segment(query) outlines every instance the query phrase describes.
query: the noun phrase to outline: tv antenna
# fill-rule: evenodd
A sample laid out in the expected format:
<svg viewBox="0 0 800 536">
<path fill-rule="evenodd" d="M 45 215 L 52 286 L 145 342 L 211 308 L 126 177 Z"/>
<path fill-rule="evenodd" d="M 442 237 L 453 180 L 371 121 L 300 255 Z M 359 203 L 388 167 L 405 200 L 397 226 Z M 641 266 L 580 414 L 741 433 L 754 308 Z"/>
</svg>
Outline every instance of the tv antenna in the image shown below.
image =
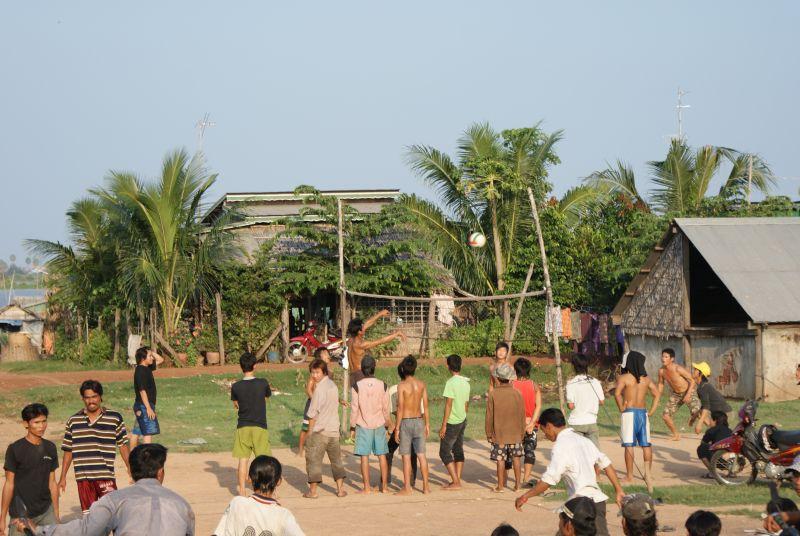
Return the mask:
<svg viewBox="0 0 800 536">
<path fill-rule="evenodd" d="M 202 119 L 196 123 L 197 133 L 197 140 L 198 152 L 202 152 L 203 144 L 204 134 L 207 128 L 216 126 L 216 123 L 210 120 L 210 115 L 207 111 Z"/>
<path fill-rule="evenodd" d="M 684 137 L 682 125 L 682 116 L 683 110 L 692 107 L 687 104 L 683 104 L 682 97 L 688 93 L 687 91 L 683 91 L 679 86 L 678 91 L 678 99 L 676 107 L 677 112 L 678 130 L 677 138 L 672 138 L 682 141 L 684 140 Z"/>
</svg>

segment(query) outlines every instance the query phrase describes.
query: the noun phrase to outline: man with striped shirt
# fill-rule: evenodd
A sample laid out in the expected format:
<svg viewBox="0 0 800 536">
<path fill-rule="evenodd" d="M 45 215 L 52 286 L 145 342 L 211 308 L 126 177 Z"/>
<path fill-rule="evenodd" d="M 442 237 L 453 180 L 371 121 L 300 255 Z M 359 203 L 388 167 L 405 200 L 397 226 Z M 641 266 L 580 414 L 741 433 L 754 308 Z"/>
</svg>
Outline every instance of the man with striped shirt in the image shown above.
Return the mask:
<svg viewBox="0 0 800 536">
<path fill-rule="evenodd" d="M 114 464 L 118 448 L 130 476 L 129 448 L 126 428 L 121 413 L 102 407 L 103 388 L 101 384 L 94 380 L 86 380 L 81 384 L 80 391 L 85 407 L 69 418 L 66 424 L 62 449 L 64 453 L 59 488 L 62 495 L 66 490 L 66 478 L 70 465 L 74 464 L 74 469 L 82 511 L 85 515 L 92 504 L 105 495 L 117 489 L 114 470 Z"/>
</svg>

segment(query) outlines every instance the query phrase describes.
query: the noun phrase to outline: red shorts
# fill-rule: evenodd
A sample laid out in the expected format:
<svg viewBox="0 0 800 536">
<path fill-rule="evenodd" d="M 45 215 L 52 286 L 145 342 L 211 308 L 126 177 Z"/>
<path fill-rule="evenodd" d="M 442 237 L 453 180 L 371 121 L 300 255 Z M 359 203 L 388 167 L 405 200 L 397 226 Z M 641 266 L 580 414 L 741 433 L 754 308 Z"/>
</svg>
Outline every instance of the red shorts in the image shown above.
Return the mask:
<svg viewBox="0 0 800 536">
<path fill-rule="evenodd" d="M 117 490 L 115 479 L 105 479 L 103 480 L 81 480 L 77 481 L 78 493 L 82 511 L 85 515 L 89 510 L 92 504 L 102 497 L 113 491 Z"/>
</svg>

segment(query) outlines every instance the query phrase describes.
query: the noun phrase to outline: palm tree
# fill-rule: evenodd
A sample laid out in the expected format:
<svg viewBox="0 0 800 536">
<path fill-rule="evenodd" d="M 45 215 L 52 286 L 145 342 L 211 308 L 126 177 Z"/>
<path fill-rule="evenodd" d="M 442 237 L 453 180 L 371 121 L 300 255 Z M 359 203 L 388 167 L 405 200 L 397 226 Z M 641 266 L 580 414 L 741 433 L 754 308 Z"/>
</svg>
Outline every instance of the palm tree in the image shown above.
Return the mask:
<svg viewBox="0 0 800 536">
<path fill-rule="evenodd" d="M 444 266 L 450 270 L 463 290 L 479 294 L 503 293 L 506 288 L 505 272 L 513 257 L 516 246 L 532 227 L 526 192 L 528 186 L 536 192 L 536 197 L 541 200 L 549 187 L 545 180 L 548 166 L 558 162 L 553 149 L 561 137 L 561 130 L 547 135 L 538 126 L 497 132 L 485 123 L 470 126 L 458 141 L 456 161 L 442 151 L 430 146 L 414 145 L 409 148 L 407 158 L 409 166 L 439 193 L 443 208 L 414 196 L 404 196 L 400 201 L 413 216 L 419 230 L 438 253 Z M 470 232 L 481 232 L 493 247 L 474 250 L 466 245 Z M 507 332 L 510 325 L 510 310 L 507 302 L 503 302 L 503 315 Z"/>
</svg>

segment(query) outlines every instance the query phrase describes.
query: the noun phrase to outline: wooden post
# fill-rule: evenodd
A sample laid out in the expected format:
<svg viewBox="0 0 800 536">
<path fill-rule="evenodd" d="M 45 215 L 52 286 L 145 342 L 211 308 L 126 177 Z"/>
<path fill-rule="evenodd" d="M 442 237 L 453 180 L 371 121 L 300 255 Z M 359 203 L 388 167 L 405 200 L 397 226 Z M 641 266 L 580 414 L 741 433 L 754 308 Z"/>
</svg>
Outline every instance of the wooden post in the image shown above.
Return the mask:
<svg viewBox="0 0 800 536">
<path fill-rule="evenodd" d="M 536 229 L 540 252 L 542 258 L 546 297 L 548 309 L 547 314 L 550 314 L 550 310 L 554 306 L 553 299 L 552 290 L 545 247 L 535 200 L 531 188 L 527 188 L 528 194 Z M 552 332 L 557 379 L 559 394 L 560 407 L 563 413 L 565 410 L 565 395 L 560 350 L 559 343 L 559 339 L 556 333 Z"/>
<path fill-rule="evenodd" d="M 289 328 L 290 324 L 289 315 L 289 302 L 288 297 L 285 297 L 281 313 L 281 335 L 283 356 L 286 356 L 288 353 L 290 337 L 290 332 Z"/>
<path fill-rule="evenodd" d="M 338 223 L 337 227 L 338 241 L 339 276 L 340 298 L 340 313 L 343 344 L 346 344 L 347 329 L 346 302 L 346 289 L 344 273 L 344 245 L 343 228 L 344 222 L 342 200 L 338 196 L 337 201 Z M 349 435 L 349 431 L 348 406 L 342 408 L 340 432 L 344 435 Z M 350 392 L 349 369 L 343 375 L 342 399 L 347 403 L 349 399 Z M 351 363 L 348 358 L 349 366 L 352 366 L 352 361 Z"/>
<path fill-rule="evenodd" d="M 688 238 L 682 234 L 673 238 L 673 240 L 681 240 L 682 270 L 682 276 L 683 285 L 681 298 L 682 302 L 683 316 L 683 333 L 682 342 L 684 358 L 684 366 L 690 371 L 692 370 L 693 358 L 692 353 L 690 333 L 691 323 L 691 311 L 689 295 L 690 285 L 690 244 Z M 677 233 L 677 228 L 673 226 L 673 231 Z"/>
<path fill-rule="evenodd" d="M 220 292 L 216 292 L 215 295 L 216 317 L 220 358 L 220 363 L 224 366 L 226 360 L 224 344 L 223 325 L 221 301 L 221 296 Z"/>
<path fill-rule="evenodd" d="M 120 344 L 119 331 L 120 317 L 121 315 L 119 307 L 115 308 L 114 321 L 114 345 L 113 360 L 117 361 L 119 356 Z"/>
<path fill-rule="evenodd" d="M 283 331 L 283 323 L 280 323 L 264 343 L 255 354 L 256 358 L 259 359 L 264 355 L 270 346 L 281 332 Z"/>
<path fill-rule="evenodd" d="M 521 314 L 523 305 L 525 299 L 524 296 L 519 299 L 513 321 L 509 338 L 507 342 L 509 346 L 509 356 L 513 348 L 513 343 Z M 531 263 L 528 270 L 522 291 L 523 294 L 527 292 L 529 287 L 530 281 L 531 280 L 534 268 L 534 263 Z"/>
<path fill-rule="evenodd" d="M 153 349 L 156 350 L 158 345 L 156 338 L 157 330 L 156 308 L 152 307 L 150 309 L 150 314 L 149 318 L 150 322 L 150 343 Z"/>
<path fill-rule="evenodd" d="M 436 302 L 432 299 L 429 303 L 427 323 L 426 332 L 427 330 L 426 347 L 426 354 L 429 358 L 433 356 L 433 345 L 431 344 L 431 340 L 433 336 L 436 311 Z"/>
</svg>

